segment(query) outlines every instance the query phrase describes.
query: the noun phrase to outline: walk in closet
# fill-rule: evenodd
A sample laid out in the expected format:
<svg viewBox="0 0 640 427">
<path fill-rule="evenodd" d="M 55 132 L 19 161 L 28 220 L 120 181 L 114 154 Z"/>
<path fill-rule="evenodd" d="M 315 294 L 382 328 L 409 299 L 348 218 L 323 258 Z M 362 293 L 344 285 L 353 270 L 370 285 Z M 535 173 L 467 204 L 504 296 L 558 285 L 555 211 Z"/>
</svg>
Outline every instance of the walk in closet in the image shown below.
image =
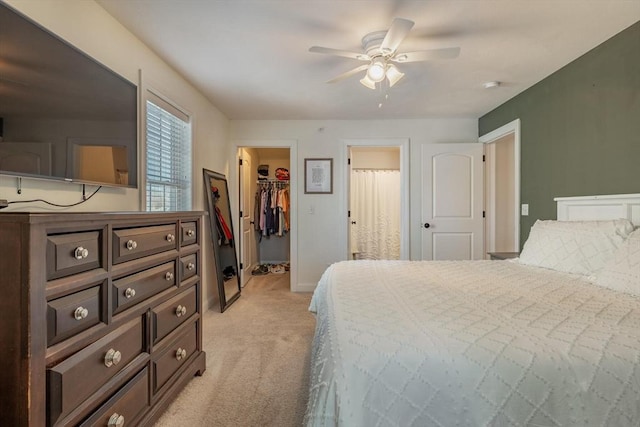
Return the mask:
<svg viewBox="0 0 640 427">
<path fill-rule="evenodd" d="M 242 229 L 242 281 L 243 287 L 254 275 L 283 274 L 289 271 L 290 253 L 290 226 L 291 214 L 289 186 L 290 153 L 288 148 L 245 148 L 240 149 L 239 155 L 242 160 L 240 176 Z"/>
</svg>

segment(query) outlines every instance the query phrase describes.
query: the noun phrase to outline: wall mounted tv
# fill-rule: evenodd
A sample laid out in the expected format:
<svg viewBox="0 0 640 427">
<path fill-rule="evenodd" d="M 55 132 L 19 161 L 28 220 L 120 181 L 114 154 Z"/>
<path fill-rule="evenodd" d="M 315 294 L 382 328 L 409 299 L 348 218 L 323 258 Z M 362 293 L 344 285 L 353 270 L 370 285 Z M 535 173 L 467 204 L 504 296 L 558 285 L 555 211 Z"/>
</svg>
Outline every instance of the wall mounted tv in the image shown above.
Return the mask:
<svg viewBox="0 0 640 427">
<path fill-rule="evenodd" d="M 137 187 L 137 86 L 123 78 L 17 12 L 0 2 L 0 174 L 112 186 Z"/>
</svg>

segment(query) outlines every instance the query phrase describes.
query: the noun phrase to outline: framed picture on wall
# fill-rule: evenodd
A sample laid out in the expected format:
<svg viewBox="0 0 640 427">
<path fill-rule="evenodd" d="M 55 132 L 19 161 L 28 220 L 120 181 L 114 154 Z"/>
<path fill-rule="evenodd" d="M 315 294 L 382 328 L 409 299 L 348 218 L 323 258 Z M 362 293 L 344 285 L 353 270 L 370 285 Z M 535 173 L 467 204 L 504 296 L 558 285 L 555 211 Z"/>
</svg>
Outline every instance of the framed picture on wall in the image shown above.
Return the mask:
<svg viewBox="0 0 640 427">
<path fill-rule="evenodd" d="M 304 160 L 305 176 L 305 194 L 332 194 L 332 167 L 333 159 L 329 158 L 323 159 L 313 159 L 309 158 Z"/>
</svg>

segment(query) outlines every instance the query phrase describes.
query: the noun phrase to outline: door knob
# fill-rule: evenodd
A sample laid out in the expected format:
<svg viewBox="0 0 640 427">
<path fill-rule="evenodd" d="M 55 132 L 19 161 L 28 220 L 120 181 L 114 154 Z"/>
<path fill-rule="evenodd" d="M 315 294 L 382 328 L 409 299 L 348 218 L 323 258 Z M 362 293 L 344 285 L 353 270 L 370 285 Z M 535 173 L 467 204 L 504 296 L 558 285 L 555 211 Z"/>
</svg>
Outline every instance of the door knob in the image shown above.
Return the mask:
<svg viewBox="0 0 640 427">
<path fill-rule="evenodd" d="M 430 228 L 430 224 L 429 223 L 425 223 L 424 226 L 424 228 Z"/>
</svg>

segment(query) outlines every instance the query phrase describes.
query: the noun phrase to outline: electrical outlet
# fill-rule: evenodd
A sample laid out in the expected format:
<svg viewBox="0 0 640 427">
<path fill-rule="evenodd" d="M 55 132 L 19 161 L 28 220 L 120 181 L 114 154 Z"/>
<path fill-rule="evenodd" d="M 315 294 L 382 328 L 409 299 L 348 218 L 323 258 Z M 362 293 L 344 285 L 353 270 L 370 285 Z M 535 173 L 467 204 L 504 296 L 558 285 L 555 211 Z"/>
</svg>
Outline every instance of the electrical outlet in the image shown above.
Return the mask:
<svg viewBox="0 0 640 427">
<path fill-rule="evenodd" d="M 521 215 L 524 216 L 528 216 L 529 214 L 529 205 L 527 204 L 522 204 L 521 207 Z"/>
</svg>

